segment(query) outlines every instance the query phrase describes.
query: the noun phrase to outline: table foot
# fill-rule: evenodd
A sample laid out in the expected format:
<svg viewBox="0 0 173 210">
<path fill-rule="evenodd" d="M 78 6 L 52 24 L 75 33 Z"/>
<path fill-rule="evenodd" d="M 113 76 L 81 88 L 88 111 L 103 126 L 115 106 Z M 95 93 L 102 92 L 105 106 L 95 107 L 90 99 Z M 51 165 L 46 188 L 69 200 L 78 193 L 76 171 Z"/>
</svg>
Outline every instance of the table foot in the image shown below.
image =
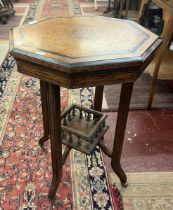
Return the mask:
<svg viewBox="0 0 173 210">
<path fill-rule="evenodd" d="M 126 183 L 121 183 L 122 187 L 126 188 L 128 185 L 127 181 Z"/>
<path fill-rule="evenodd" d="M 50 200 L 51 206 L 53 206 L 57 207 L 58 210 L 59 204 L 59 200 L 58 202 L 55 198 L 51 199 L 48 198 L 49 202 Z"/>
<path fill-rule="evenodd" d="M 110 12 L 111 10 L 112 9 L 108 7 L 103 13 L 104 14 L 106 14 Z"/>
<path fill-rule="evenodd" d="M 112 162 L 111 161 L 111 165 L 113 170 L 119 178 L 121 183 L 122 187 L 127 187 L 128 186 L 127 181 L 127 177 L 125 173 L 120 164 L 116 165 Z"/>
<path fill-rule="evenodd" d="M 49 139 L 49 136 L 42 136 L 44 137 L 40 138 L 39 143 L 40 147 L 44 147 L 44 143 Z"/>
<path fill-rule="evenodd" d="M 51 203 L 56 206 L 56 201 L 55 197 L 57 189 L 61 180 L 61 176 L 59 176 L 59 178 L 56 176 L 55 175 L 52 179 L 51 185 L 49 190 L 48 197 Z"/>
<path fill-rule="evenodd" d="M 111 0 L 108 1 L 108 6 L 106 10 L 106 11 L 103 12 L 103 14 L 106 14 L 110 12 L 111 10 Z"/>
<path fill-rule="evenodd" d="M 45 152 L 47 155 L 48 151 L 45 145 L 44 146 L 44 142 L 48 140 L 49 138 L 42 137 L 39 141 L 39 144 L 43 152 Z"/>
</svg>

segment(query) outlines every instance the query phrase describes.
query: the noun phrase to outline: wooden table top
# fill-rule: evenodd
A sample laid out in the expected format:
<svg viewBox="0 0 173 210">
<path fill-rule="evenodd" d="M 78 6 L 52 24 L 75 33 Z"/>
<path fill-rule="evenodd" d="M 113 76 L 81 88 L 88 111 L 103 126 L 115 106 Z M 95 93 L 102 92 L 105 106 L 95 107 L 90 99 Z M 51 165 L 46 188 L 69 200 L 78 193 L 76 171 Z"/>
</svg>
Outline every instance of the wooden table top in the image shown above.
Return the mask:
<svg viewBox="0 0 173 210">
<path fill-rule="evenodd" d="M 158 39 L 158 36 L 152 33 L 136 23 L 131 21 L 112 18 L 94 16 L 94 17 L 79 16 L 81 17 L 54 18 L 50 18 L 39 21 L 34 21 L 29 24 L 14 28 L 11 36 L 13 41 L 12 48 L 12 52 L 15 58 L 19 58 L 27 61 L 31 58 L 33 62 L 47 66 L 47 63 L 51 64 L 53 68 L 57 69 L 58 67 L 61 71 L 70 72 L 76 68 L 79 71 L 88 66 L 92 66 L 96 67 L 102 65 L 106 65 L 114 69 L 117 64 L 128 62 L 128 63 L 143 62 L 145 53 Z"/>
</svg>

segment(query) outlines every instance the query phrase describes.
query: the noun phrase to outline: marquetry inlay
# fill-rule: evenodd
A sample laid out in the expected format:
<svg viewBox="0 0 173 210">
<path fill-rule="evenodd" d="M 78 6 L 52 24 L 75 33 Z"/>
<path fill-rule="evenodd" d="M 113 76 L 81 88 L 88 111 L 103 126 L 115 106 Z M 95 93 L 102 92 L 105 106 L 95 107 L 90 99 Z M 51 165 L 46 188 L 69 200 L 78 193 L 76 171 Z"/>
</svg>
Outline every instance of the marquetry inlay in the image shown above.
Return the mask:
<svg viewBox="0 0 173 210">
<path fill-rule="evenodd" d="M 84 62 L 96 61 L 101 60 L 133 57 L 135 58 L 141 56 L 146 50 L 158 37 L 152 33 L 140 26 L 135 22 L 122 20 L 113 18 L 99 17 L 90 17 L 80 16 L 82 17 L 58 18 L 50 18 L 36 22 L 31 22 L 30 24 L 15 28 L 13 33 L 14 39 L 14 48 L 42 56 L 69 63 Z"/>
</svg>

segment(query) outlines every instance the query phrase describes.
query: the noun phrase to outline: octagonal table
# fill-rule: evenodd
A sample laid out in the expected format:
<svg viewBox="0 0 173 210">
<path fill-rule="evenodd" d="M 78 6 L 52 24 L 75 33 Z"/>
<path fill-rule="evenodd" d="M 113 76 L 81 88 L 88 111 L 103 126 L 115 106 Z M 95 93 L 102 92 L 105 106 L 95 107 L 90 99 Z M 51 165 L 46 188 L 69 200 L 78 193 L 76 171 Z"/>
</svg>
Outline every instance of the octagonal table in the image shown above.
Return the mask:
<svg viewBox="0 0 173 210">
<path fill-rule="evenodd" d="M 121 166 L 120 161 L 129 106 L 134 82 L 141 74 L 152 59 L 156 50 L 162 41 L 154 34 L 150 32 L 136 23 L 131 21 L 102 17 L 90 17 L 82 16 L 80 17 L 54 18 L 45 19 L 38 22 L 34 21 L 22 26 L 15 28 L 11 34 L 11 39 L 13 42 L 11 48 L 11 52 L 17 62 L 18 70 L 20 72 L 40 79 L 40 83 L 44 130 L 44 135 L 40 140 L 40 145 L 43 145 L 50 135 L 53 177 L 49 193 L 49 198 L 53 200 L 62 175 L 62 166 L 71 148 L 66 148 L 64 155 L 62 156 L 61 124 L 60 103 L 60 86 L 68 88 L 76 88 L 88 86 L 96 86 L 94 105 L 95 110 L 101 111 L 104 85 L 122 83 L 116 128 L 112 153 L 101 142 L 99 146 L 111 159 L 111 166 L 120 179 L 122 184 L 126 186 L 127 178 Z"/>
</svg>

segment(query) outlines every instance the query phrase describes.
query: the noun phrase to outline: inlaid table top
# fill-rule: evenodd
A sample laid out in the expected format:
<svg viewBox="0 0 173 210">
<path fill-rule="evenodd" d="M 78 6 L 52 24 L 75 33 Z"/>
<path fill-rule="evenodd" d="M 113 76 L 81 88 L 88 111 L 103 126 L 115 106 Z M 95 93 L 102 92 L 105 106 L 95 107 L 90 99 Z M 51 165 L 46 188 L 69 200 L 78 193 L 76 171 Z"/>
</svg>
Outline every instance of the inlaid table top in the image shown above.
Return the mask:
<svg viewBox="0 0 173 210">
<path fill-rule="evenodd" d="M 11 35 L 13 41 L 12 52 L 15 58 L 25 61 L 29 61 L 46 67 L 50 67 L 55 70 L 71 74 L 79 73 L 89 71 L 111 69 L 115 69 L 119 66 L 126 63 L 128 67 L 136 65 L 141 65 L 145 60 L 157 47 L 160 43 L 157 36 L 136 23 L 131 21 L 104 17 L 93 17 L 79 16 L 81 17 L 51 18 L 45 19 L 37 22 L 37 21 L 30 22 L 29 24 L 14 28 Z"/>
</svg>

